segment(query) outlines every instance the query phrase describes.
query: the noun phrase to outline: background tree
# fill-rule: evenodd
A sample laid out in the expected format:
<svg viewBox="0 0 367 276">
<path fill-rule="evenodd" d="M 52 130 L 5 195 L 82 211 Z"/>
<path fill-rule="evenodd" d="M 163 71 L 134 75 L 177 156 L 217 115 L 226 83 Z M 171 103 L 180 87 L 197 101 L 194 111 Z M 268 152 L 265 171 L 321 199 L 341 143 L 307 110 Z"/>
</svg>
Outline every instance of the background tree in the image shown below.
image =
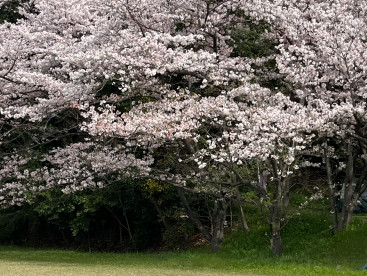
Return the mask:
<svg viewBox="0 0 367 276">
<path fill-rule="evenodd" d="M 249 8 L 254 18 L 269 20 L 280 43 L 278 47 L 280 53 L 277 57 L 277 66 L 280 72 L 285 75 L 287 79 L 294 83 L 294 93 L 302 102 L 311 106 L 318 106 L 320 115 L 325 117 L 325 126 L 317 131 L 319 156 L 323 156 L 323 161 L 326 169 L 333 217 L 333 227 L 335 231 L 339 231 L 348 226 L 359 197 L 367 188 L 366 176 L 367 172 L 366 147 L 366 59 L 367 55 L 366 46 L 366 30 L 367 7 L 364 1 L 352 1 L 339 0 L 330 2 L 326 1 L 249 1 Z M 338 218 L 338 210 L 337 197 L 342 192 L 343 204 L 341 216 Z M 340 181 L 340 176 L 345 179 Z M 342 185 L 337 184 L 342 181 Z"/>
</svg>

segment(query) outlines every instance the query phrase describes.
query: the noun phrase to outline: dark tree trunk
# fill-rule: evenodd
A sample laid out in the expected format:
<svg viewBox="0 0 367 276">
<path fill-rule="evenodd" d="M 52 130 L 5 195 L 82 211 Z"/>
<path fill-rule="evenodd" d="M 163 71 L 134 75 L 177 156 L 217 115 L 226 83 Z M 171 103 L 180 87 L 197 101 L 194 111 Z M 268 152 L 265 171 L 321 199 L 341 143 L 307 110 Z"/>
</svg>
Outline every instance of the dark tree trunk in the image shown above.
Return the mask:
<svg viewBox="0 0 367 276">
<path fill-rule="evenodd" d="M 281 190 L 281 217 L 283 220 L 283 224 L 285 225 L 288 223 L 289 215 L 290 194 L 290 188 L 289 179 L 284 179 L 283 183 L 280 185 L 282 185 Z"/>
<path fill-rule="evenodd" d="M 281 209 L 279 205 L 278 204 L 274 204 L 271 208 L 271 237 L 270 241 L 271 245 L 271 248 L 274 255 L 282 255 L 283 253 L 283 244 L 281 236 L 281 217 L 282 219 L 281 213 Z"/>
<path fill-rule="evenodd" d="M 216 252 L 220 250 L 224 235 L 224 223 L 226 219 L 226 215 L 227 205 L 226 199 L 222 198 L 220 199 L 216 199 L 214 203 L 214 205 L 215 205 L 213 214 L 214 224 L 212 236 L 210 241 L 212 252 Z"/>
<path fill-rule="evenodd" d="M 324 153 L 324 159 L 326 166 L 327 179 L 330 202 L 330 205 L 332 217 L 333 227 L 333 233 L 337 232 L 339 223 L 338 218 L 338 212 L 337 199 L 335 195 L 335 190 L 336 186 L 333 182 L 332 175 L 332 168 L 330 162 L 330 158 L 329 158 L 327 150 L 325 148 Z"/>
<path fill-rule="evenodd" d="M 278 175 L 278 170 L 282 170 L 282 164 L 279 165 L 275 162 L 272 163 L 273 171 L 273 176 L 275 179 L 273 182 L 274 191 L 271 203 L 269 207 L 270 215 L 271 236 L 270 238 L 271 248 L 274 255 L 283 255 L 283 244 L 281 236 L 281 231 L 283 227 L 287 224 L 287 219 L 289 204 L 289 189 L 290 191 L 289 179 L 280 177 Z"/>
</svg>

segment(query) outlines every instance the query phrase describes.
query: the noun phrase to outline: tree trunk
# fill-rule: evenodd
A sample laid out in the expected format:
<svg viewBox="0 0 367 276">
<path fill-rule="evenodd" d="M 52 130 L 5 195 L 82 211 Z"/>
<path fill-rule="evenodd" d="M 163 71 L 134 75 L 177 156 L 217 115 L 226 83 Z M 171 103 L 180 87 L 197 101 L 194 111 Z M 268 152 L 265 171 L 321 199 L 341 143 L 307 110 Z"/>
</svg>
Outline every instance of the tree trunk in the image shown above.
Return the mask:
<svg viewBox="0 0 367 276">
<path fill-rule="evenodd" d="M 336 187 L 333 182 L 332 177 L 332 168 L 330 163 L 330 159 L 328 155 L 327 149 L 325 147 L 324 152 L 324 160 L 326 165 L 327 179 L 329 193 L 330 201 L 330 205 L 332 217 L 333 227 L 333 231 L 334 233 L 338 231 L 339 226 L 338 215 L 338 209 L 337 202 L 335 194 L 335 189 Z"/>
<path fill-rule="evenodd" d="M 283 220 L 283 224 L 285 225 L 288 223 L 289 215 L 290 194 L 290 188 L 289 179 L 284 179 L 281 185 L 282 185 L 281 190 L 281 217 Z"/>
<path fill-rule="evenodd" d="M 283 244 L 281 236 L 282 220 L 286 223 L 285 219 L 288 213 L 289 201 L 289 189 L 290 191 L 289 179 L 285 178 L 279 178 L 278 173 L 278 164 L 274 161 L 272 164 L 273 170 L 273 174 L 274 178 L 277 178 L 273 181 L 274 189 L 274 193 L 272 197 L 272 202 L 269 207 L 270 215 L 271 236 L 270 238 L 271 248 L 274 255 L 283 255 Z M 283 169 L 281 164 L 280 171 L 284 170 Z"/>
<path fill-rule="evenodd" d="M 353 212 L 357 204 L 358 199 L 359 197 L 359 193 L 354 192 L 353 191 L 351 195 L 348 195 L 348 199 L 344 198 L 342 212 L 340 220 L 337 231 L 341 231 L 349 226 L 352 218 Z"/>
<path fill-rule="evenodd" d="M 347 159 L 346 170 L 346 174 L 344 190 L 344 194 L 342 212 L 340 222 L 338 229 L 338 231 L 342 231 L 341 230 L 346 228 L 349 224 L 350 223 L 352 214 L 355 207 L 355 204 L 353 204 L 353 186 L 354 166 L 353 153 L 352 144 L 349 142 L 347 146 L 348 160 Z"/>
<path fill-rule="evenodd" d="M 332 173 L 333 175 L 331 164 L 328 155 L 327 149 L 324 150 L 324 158 L 326 166 L 327 179 L 329 190 L 331 211 L 333 220 L 333 232 L 339 232 L 348 227 L 350 224 L 355 207 L 360 196 L 367 187 L 367 185 L 365 182 L 367 175 L 367 165 L 366 162 L 359 177 L 358 181 L 354 185 L 353 181 L 355 178 L 354 163 L 353 150 L 353 146 L 350 141 L 347 145 L 347 153 L 348 157 L 346 167 L 346 177 L 344 182 L 343 201 L 342 210 L 340 215 L 338 215 L 338 209 L 336 197 L 337 188 L 334 184 L 332 180 Z"/>
<path fill-rule="evenodd" d="M 226 219 L 227 201 L 223 198 L 219 199 L 216 199 L 214 204 L 215 204 L 213 215 L 214 219 L 214 224 L 212 236 L 210 242 L 212 251 L 217 252 L 221 249 L 221 245 L 223 240 L 224 234 L 224 223 Z"/>
<path fill-rule="evenodd" d="M 340 231 L 348 227 L 351 221 L 353 212 L 356 206 L 357 206 L 357 202 L 362 193 L 366 190 L 367 186 L 365 182 L 367 175 L 367 163 L 365 162 L 364 166 L 360 175 L 357 182 L 353 186 L 353 179 L 355 179 L 354 165 L 353 154 L 353 148 L 350 142 L 348 145 L 348 160 L 346 170 L 346 174 L 344 194 L 343 205 L 341 217 L 338 229 Z"/>
<path fill-rule="evenodd" d="M 270 238 L 271 248 L 274 255 L 282 255 L 283 253 L 283 245 L 281 235 L 281 209 L 278 204 L 280 203 L 276 203 L 270 208 L 271 214 L 271 240 Z"/>
</svg>

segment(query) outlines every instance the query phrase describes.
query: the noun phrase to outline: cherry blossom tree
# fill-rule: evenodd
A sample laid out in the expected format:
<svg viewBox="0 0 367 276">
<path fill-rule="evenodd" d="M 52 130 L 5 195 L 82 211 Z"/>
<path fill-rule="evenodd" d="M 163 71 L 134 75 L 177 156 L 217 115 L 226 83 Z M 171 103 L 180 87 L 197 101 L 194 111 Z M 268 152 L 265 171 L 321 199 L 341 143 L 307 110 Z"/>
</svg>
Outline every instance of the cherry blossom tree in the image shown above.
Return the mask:
<svg viewBox="0 0 367 276">
<path fill-rule="evenodd" d="M 2 62 L 0 71 L 1 103 L 0 109 L 2 124 L 17 125 L 21 128 L 26 121 L 46 129 L 50 120 L 66 110 L 104 110 L 97 106 L 108 102 L 115 118 L 120 111 L 113 109 L 112 104 L 123 105 L 129 109 L 145 100 L 155 100 L 154 105 L 162 101 L 175 90 L 179 91 L 183 88 L 190 90 L 189 101 L 196 101 L 191 92 L 202 93 L 211 89 L 210 93 L 220 94 L 222 90 L 233 87 L 247 79 L 251 69 L 248 61 L 241 58 L 230 57 L 231 49 L 225 42 L 229 38 L 229 28 L 241 22 L 242 18 L 235 15 L 239 3 L 235 1 L 140 1 L 132 3 L 128 1 L 80 1 L 76 6 L 74 1 L 31 1 L 34 9 L 30 11 L 21 6 L 19 13 L 23 16 L 15 24 L 5 23 L 1 25 L 1 49 L 0 58 Z M 97 137 L 93 143 L 76 143 L 56 149 L 40 158 L 40 163 L 47 163 L 46 167 L 38 168 L 30 172 L 23 166 L 7 166 L 12 161 L 26 166 L 30 157 L 15 155 L 1 159 L 4 167 L 2 204 L 20 204 L 31 192 L 59 186 L 66 192 L 104 186 L 99 180 L 112 172 L 109 167 L 123 175 L 131 176 L 130 167 L 142 172 L 149 170 L 145 167 L 151 164 L 149 156 L 154 148 L 166 145 L 167 139 L 162 135 L 163 141 L 155 137 L 155 132 L 161 132 L 163 115 L 155 120 L 156 124 L 144 138 L 145 144 L 136 143 L 132 135 L 120 145 L 114 144 L 113 148 L 99 146 L 103 141 Z M 112 161 L 121 160 L 118 167 L 111 165 L 101 165 L 101 171 L 88 156 L 101 157 L 101 149 L 104 153 L 109 148 L 111 152 L 107 159 Z M 145 158 L 134 158 L 130 152 L 138 147 L 144 149 Z M 182 134 L 200 125 L 188 118 Z M 220 242 L 223 231 L 223 220 L 226 216 L 220 215 L 219 234 L 212 235 Z M 107 112 L 103 112 L 105 129 L 98 131 L 104 135 L 110 126 Z M 107 86 L 113 87 L 114 93 L 103 94 Z M 184 141 L 188 139 L 176 132 L 175 137 Z M 8 132 L 3 132 L 2 141 L 9 138 Z M 147 138 L 154 136 L 154 140 L 149 144 Z M 181 179 L 176 172 L 174 179 Z M 160 179 L 164 179 L 164 173 L 160 173 Z M 149 115 L 146 120 L 154 122 Z M 139 118 L 144 119 L 144 111 Z M 177 120 L 184 119 L 178 115 Z M 93 135 L 92 128 L 88 127 Z"/>
<path fill-rule="evenodd" d="M 302 106 L 279 93 L 275 93 L 250 83 L 252 76 L 251 64 L 257 61 L 231 56 L 231 49 L 226 42 L 230 37 L 230 30 L 245 19 L 235 14 L 241 7 L 239 1 L 140 1 L 132 3 L 128 1 L 80 1 L 78 5 L 71 1 L 32 1 L 36 12 L 19 9 L 23 17 L 15 24 L 1 24 L 1 113 L 3 122 L 11 124 L 27 121 L 47 126 L 49 119 L 67 109 L 80 109 L 86 118 L 83 129 L 95 137 L 93 142 L 75 143 L 43 155 L 40 161 L 49 164 L 29 172 L 24 166 L 30 158 L 16 155 L 2 159 L 4 164 L 18 163 L 18 166 L 4 166 L 2 204 L 20 204 L 32 192 L 59 186 L 66 192 L 104 186 L 103 179 L 114 173 L 131 176 L 134 170 L 144 176 L 149 170 L 150 176 L 175 185 L 190 217 L 210 242 L 214 251 L 220 250 L 229 198 L 241 198 L 238 185 L 247 185 L 253 188 L 269 209 L 273 250 L 277 255 L 282 252 L 281 230 L 289 192 L 289 177 L 297 167 L 295 158 L 311 138 L 305 136 L 322 121 L 316 119 L 312 110 Z M 185 198 L 186 191 L 209 194 L 215 198 L 213 213 L 215 227 L 210 234 L 195 216 Z M 152 157 L 162 148 L 168 148 L 177 161 L 167 166 L 154 163 Z M 114 137 L 113 147 L 99 145 L 106 137 Z M 256 162 L 258 171 L 256 176 L 247 173 L 247 168 Z M 114 87 L 114 93 L 102 94 L 107 85 Z M 139 158 L 132 154 L 133 150 L 141 151 L 145 157 Z M 122 102 L 129 112 L 118 110 Z"/>
<path fill-rule="evenodd" d="M 49 144 L 37 158 L 39 165 L 31 170 L 27 168 L 28 161 L 35 159 L 33 151 L 10 150 L 0 161 L 1 203 L 5 205 L 20 204 L 36 191 L 59 187 L 66 193 L 86 189 L 100 188 L 124 177 L 149 177 L 175 185 L 190 218 L 209 241 L 214 251 L 220 250 L 229 199 L 243 199 L 239 187 L 249 186 L 268 209 L 272 249 L 275 254 L 283 253 L 281 230 L 286 224 L 291 178 L 300 166 L 300 160 L 309 152 L 324 157 L 332 200 L 337 192 L 333 178 L 333 160 L 343 163 L 345 155 L 345 202 L 340 223 L 335 219 L 334 227 L 339 229 L 347 225 L 359 194 L 366 189 L 366 87 L 365 83 L 366 7 L 360 0 L 351 5 L 345 0 L 327 1 L 205 0 L 196 1 L 166 0 L 109 0 L 55 1 L 33 0 L 20 7 L 19 14 L 23 17 L 15 23 L 0 24 L 0 126 L 0 144 L 9 141 L 14 130 L 30 125 L 38 130 L 39 141 Z M 273 27 L 270 36 L 279 39 L 278 55 L 254 60 L 233 55 L 231 32 L 249 20 L 243 13 L 256 20 L 265 20 Z M 81 128 L 74 132 L 81 138 L 55 147 L 45 135 L 52 120 L 67 111 L 71 112 Z M 263 87 L 253 82 L 260 77 L 255 68 L 272 58 L 276 58 L 278 73 L 294 86 L 289 96 Z M 213 230 L 209 231 L 197 217 L 186 199 L 186 192 L 209 194 L 213 199 Z M 355 175 L 358 179 L 355 189 L 352 184 Z"/>
<path fill-rule="evenodd" d="M 328 1 L 268 1 L 256 0 L 247 2 L 250 13 L 254 18 L 267 20 L 271 24 L 280 43 L 278 47 L 280 53 L 276 59 L 279 70 L 287 79 L 295 84 L 295 92 L 301 101 L 311 105 L 317 102 L 323 105 L 325 119 L 326 125 L 318 130 L 319 146 L 319 155 L 323 156 L 326 169 L 331 201 L 331 211 L 333 215 L 333 227 L 335 231 L 339 231 L 349 225 L 353 211 L 357 203 L 359 197 L 367 187 L 366 130 L 366 84 L 366 63 L 367 53 L 366 34 L 367 6 L 365 1 L 348 1 L 344 0 Z M 337 197 L 341 192 L 344 203 L 341 216 L 338 217 Z M 341 173 L 346 177 L 344 181 L 339 181 Z M 341 191 L 341 185 L 337 185 L 338 181 L 343 183 L 344 187 Z"/>
</svg>

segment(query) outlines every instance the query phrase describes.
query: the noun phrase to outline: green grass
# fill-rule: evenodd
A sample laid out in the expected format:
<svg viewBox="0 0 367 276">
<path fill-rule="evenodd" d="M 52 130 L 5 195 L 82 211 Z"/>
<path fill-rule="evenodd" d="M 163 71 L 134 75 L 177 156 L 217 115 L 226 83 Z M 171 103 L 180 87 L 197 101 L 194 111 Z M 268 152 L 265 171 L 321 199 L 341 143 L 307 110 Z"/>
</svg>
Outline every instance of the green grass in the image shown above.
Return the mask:
<svg viewBox="0 0 367 276">
<path fill-rule="evenodd" d="M 198 250 L 179 252 L 116 254 L 112 253 L 86 253 L 73 251 L 41 249 L 5 246 L 0 247 L 0 275 L 35 275 L 39 276 L 48 275 L 158 275 L 284 275 L 367 275 L 367 271 L 356 271 L 367 262 L 367 223 L 364 216 L 356 218 L 348 230 L 335 236 L 331 235 L 329 227 L 330 223 L 328 216 L 312 213 L 306 213 L 292 219 L 288 227 L 284 230 L 283 237 L 285 245 L 285 254 L 280 257 L 273 257 L 270 251 L 268 240 L 268 226 L 261 220 L 260 215 L 256 210 L 252 210 L 248 219 L 252 230 L 247 236 L 240 230 L 231 231 L 227 236 L 222 250 L 215 254 L 211 253 L 208 248 L 202 248 Z"/>
<path fill-rule="evenodd" d="M 232 256 L 228 253 L 214 254 L 205 251 L 201 252 L 197 251 L 193 252 L 150 254 L 120 254 L 84 253 L 69 251 L 28 249 L 13 247 L 1 247 L 0 260 L 0 275 L 84 275 L 367 275 L 362 271 L 353 271 L 356 269 L 347 265 L 340 265 L 340 269 L 337 269 L 337 263 L 328 263 L 302 259 L 298 260 L 289 256 L 277 258 L 271 256 L 258 254 L 251 252 L 237 256 Z"/>
</svg>

